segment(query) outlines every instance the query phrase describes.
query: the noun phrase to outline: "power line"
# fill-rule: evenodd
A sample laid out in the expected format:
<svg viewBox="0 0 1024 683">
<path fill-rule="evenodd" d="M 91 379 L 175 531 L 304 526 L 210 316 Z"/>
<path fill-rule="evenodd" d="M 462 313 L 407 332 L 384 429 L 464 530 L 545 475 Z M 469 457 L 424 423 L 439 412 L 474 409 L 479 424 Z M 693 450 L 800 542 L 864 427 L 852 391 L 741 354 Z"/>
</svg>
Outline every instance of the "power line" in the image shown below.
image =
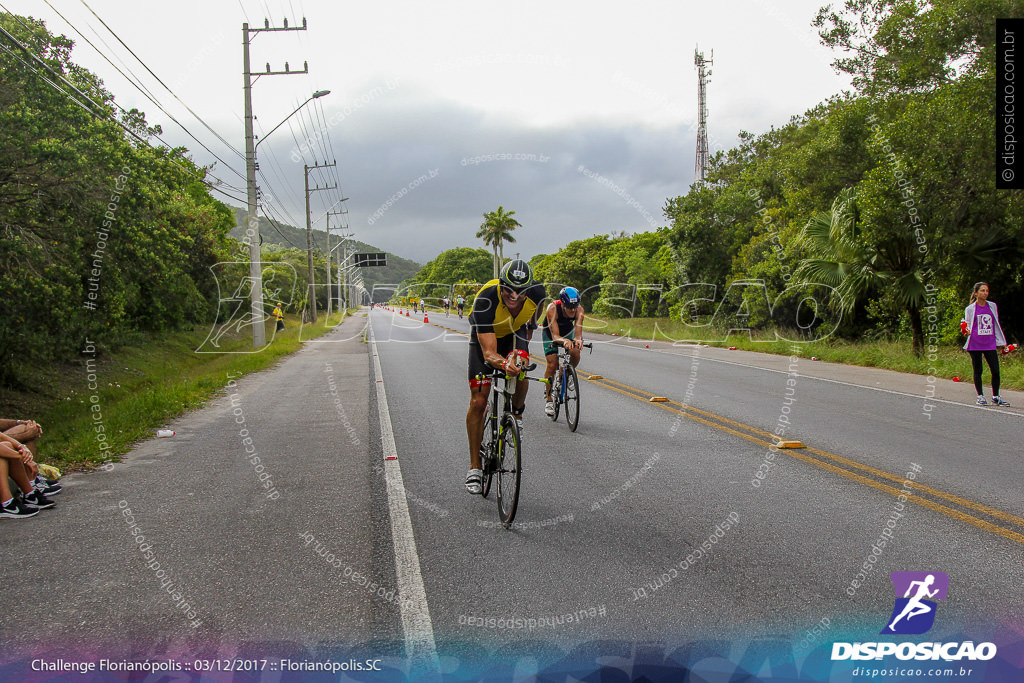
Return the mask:
<svg viewBox="0 0 1024 683">
<path fill-rule="evenodd" d="M 93 106 L 88 106 L 41 73 L 38 69 L 27 62 L 18 54 L 4 45 L 0 45 L 4 51 L 17 59 L 23 64 L 34 74 L 88 113 L 99 119 L 109 121 L 117 125 L 140 143 L 149 147 L 153 147 L 148 141 L 140 136 L 97 103 L 58 73 L 25 46 L 15 37 L 0 26 L 0 31 L 28 55 L 32 57 L 47 70 Z M 183 170 L 196 176 L 209 188 L 234 199 L 238 199 L 208 183 L 204 177 L 199 177 L 196 171 L 180 164 L 172 153 L 168 158 L 175 163 Z M 204 175 L 208 175 L 221 183 L 222 181 L 211 173 L 208 169 L 204 169 Z M 173 152 L 173 148 L 167 144 L 167 150 Z M 99 108 L 102 113 L 98 113 L 92 107 Z M 127 113 L 124 109 L 115 104 L 123 112 Z M 1 6 L 5 11 L 9 12 L 6 7 Z"/>
<path fill-rule="evenodd" d="M 305 248 L 296 245 L 283 233 L 275 220 L 270 216 L 270 212 L 268 210 L 264 216 L 279 235 L 294 248 L 301 251 L 305 251 Z"/>
<path fill-rule="evenodd" d="M 120 69 L 73 24 L 56 9 L 48 0 L 43 0 L 59 16 L 84 40 L 123 77 L 153 103 L 178 126 L 204 149 L 227 168 L 244 180 L 245 176 L 234 168 L 211 150 L 161 106 L 154 97 L 149 95 L 144 87 L 137 83 Z M 123 108 L 114 103 L 123 112 L 127 113 Z"/>
<path fill-rule="evenodd" d="M 327 118 L 322 103 L 317 102 L 319 106 L 324 128 L 324 132 L 327 138 L 327 143 L 328 147 L 332 152 L 332 156 L 336 158 L 335 149 L 330 134 L 330 128 L 327 124 Z M 335 168 L 335 173 L 337 173 L 336 166 Z"/>
<path fill-rule="evenodd" d="M 322 155 L 322 158 L 325 163 L 328 161 L 328 156 L 325 148 L 323 144 L 323 139 L 318 130 L 313 120 L 312 115 L 308 109 L 300 113 L 308 119 L 308 127 L 305 120 L 302 121 L 303 126 L 311 138 L 315 139 L 315 143 L 319 148 Z M 309 132 L 314 130 L 316 134 Z"/>
<path fill-rule="evenodd" d="M 287 124 L 291 135 L 297 147 L 297 149 L 304 162 L 306 161 L 305 152 L 314 152 L 314 162 L 316 162 L 315 155 L 315 151 L 307 145 L 304 152 L 303 149 L 303 145 L 299 141 L 298 137 L 297 137 L 291 121 L 289 120 Z"/>
<path fill-rule="evenodd" d="M 269 162 L 271 170 L 284 187 L 286 192 L 289 194 L 293 204 L 298 204 L 299 200 L 297 196 L 294 192 L 290 184 L 286 181 L 284 172 L 277 160 L 276 156 L 268 150 L 266 157 Z"/>
<path fill-rule="evenodd" d="M 280 210 L 284 213 L 286 218 L 293 224 L 297 224 L 298 222 L 288 211 L 282 203 Z M 266 189 L 271 187 L 269 180 L 263 172 L 262 170 L 258 170 L 257 172 L 260 177 L 263 181 L 263 185 Z M 265 203 L 270 206 L 271 202 L 270 202 Z"/>
<path fill-rule="evenodd" d="M 82 3 L 101 23 L 156 80 L 205 127 L 212 133 L 229 149 L 244 160 L 244 155 L 236 149 L 216 131 L 211 127 L 197 114 L 168 86 L 145 64 L 104 21 L 88 4 L 85 0 L 80 0 Z M 49 6 L 49 0 L 45 0 Z"/>
</svg>

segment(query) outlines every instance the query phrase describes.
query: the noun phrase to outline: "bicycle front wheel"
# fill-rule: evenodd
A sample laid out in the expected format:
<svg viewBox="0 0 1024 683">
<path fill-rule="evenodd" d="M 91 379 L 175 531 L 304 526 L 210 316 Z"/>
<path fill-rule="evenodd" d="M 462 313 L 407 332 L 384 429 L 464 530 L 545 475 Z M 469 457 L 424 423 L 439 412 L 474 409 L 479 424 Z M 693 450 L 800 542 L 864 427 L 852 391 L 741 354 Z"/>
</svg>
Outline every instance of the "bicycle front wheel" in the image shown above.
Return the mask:
<svg viewBox="0 0 1024 683">
<path fill-rule="evenodd" d="M 515 419 L 511 414 L 506 413 L 503 418 L 498 445 L 497 464 L 497 501 L 501 521 L 507 529 L 511 524 L 516 514 L 521 478 L 521 446 L 519 429 Z"/>
<path fill-rule="evenodd" d="M 489 442 L 483 442 L 480 450 L 482 470 L 483 472 L 482 481 L 482 487 L 481 494 L 485 499 L 489 493 L 492 481 L 493 473 L 493 467 L 490 454 L 491 446 Z"/>
<path fill-rule="evenodd" d="M 564 391 L 566 396 L 564 397 L 566 420 L 570 431 L 575 432 L 578 424 L 580 407 L 579 398 L 579 386 L 577 373 L 571 365 L 566 368 L 565 385 Z"/>
</svg>

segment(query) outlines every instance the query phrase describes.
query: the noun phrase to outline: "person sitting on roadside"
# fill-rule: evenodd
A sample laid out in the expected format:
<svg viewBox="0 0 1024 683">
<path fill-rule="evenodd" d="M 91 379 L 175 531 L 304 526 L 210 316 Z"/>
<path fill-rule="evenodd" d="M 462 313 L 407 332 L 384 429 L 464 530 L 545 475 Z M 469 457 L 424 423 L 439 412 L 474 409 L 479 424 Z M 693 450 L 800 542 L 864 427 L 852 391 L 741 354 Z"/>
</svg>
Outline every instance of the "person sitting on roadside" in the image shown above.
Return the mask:
<svg viewBox="0 0 1024 683">
<path fill-rule="evenodd" d="M 33 462 L 32 454 L 25 445 L 18 444 L 15 440 L 0 434 L 0 505 L 0 517 L 19 519 L 35 516 L 39 510 L 51 508 L 56 505 L 34 487 L 29 477 L 29 464 Z M 14 480 L 22 492 L 22 501 L 16 501 L 8 483 L 8 477 Z"/>
<path fill-rule="evenodd" d="M 62 488 L 58 483 L 47 480 L 40 472 L 36 460 L 38 456 L 39 440 L 42 434 L 42 427 L 36 422 L 32 420 L 0 419 L 0 432 L 9 442 L 13 440 L 16 450 L 18 445 L 25 445 L 33 458 L 25 465 L 34 487 L 44 495 L 50 496 L 61 492 Z"/>
</svg>

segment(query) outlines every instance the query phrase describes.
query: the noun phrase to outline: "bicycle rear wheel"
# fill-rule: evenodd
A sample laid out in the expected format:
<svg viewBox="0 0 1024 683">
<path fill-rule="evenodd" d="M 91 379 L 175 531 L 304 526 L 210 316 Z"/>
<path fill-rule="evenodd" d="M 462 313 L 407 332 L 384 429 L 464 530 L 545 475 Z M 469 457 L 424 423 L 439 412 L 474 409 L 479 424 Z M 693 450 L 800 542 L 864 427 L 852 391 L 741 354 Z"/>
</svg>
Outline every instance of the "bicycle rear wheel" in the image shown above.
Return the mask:
<svg viewBox="0 0 1024 683">
<path fill-rule="evenodd" d="M 514 417 L 507 413 L 503 416 L 501 432 L 498 443 L 497 464 L 497 500 L 500 518 L 506 529 L 510 526 L 515 516 L 518 503 L 521 474 L 521 448 L 519 428 Z"/>
<path fill-rule="evenodd" d="M 579 387 L 578 378 L 575 370 L 571 365 L 566 367 L 565 386 L 564 393 L 565 411 L 567 423 L 571 431 L 575 432 L 578 424 L 580 407 L 579 400 Z"/>
</svg>

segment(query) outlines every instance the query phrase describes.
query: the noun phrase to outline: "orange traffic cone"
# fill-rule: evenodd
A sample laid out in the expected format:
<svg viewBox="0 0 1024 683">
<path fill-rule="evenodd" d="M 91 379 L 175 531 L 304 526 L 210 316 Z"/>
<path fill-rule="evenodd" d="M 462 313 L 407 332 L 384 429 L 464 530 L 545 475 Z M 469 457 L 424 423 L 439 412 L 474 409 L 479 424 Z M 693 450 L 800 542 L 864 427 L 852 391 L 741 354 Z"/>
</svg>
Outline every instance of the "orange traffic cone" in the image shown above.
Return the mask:
<svg viewBox="0 0 1024 683">
<path fill-rule="evenodd" d="M 405 314 L 406 317 L 410 317 L 409 311 L 406 311 Z"/>
<path fill-rule="evenodd" d="M 425 311 L 424 313 L 424 323 L 429 323 L 429 320 L 428 315 Z"/>
</svg>

